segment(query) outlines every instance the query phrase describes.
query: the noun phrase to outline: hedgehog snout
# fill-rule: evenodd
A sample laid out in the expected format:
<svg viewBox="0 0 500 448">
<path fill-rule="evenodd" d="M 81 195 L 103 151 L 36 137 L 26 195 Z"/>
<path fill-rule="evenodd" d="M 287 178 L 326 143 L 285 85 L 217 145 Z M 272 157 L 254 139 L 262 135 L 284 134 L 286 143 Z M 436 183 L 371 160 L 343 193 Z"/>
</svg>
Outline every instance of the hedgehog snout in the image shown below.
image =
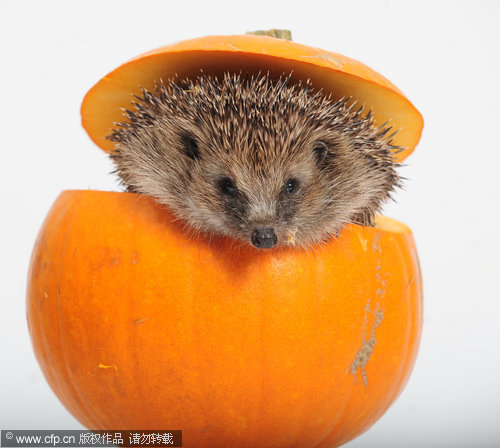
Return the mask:
<svg viewBox="0 0 500 448">
<path fill-rule="evenodd" d="M 251 240 L 252 244 L 256 247 L 260 249 L 266 249 L 271 248 L 275 246 L 278 240 L 278 238 L 273 228 L 269 227 L 256 227 L 252 233 Z"/>
</svg>

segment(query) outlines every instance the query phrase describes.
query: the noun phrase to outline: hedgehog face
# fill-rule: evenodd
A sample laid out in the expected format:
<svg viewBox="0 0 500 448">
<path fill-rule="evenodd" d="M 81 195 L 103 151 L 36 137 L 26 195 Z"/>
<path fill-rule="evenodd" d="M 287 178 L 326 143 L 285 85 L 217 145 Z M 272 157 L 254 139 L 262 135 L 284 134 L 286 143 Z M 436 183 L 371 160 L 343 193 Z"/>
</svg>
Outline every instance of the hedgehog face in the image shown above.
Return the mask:
<svg viewBox="0 0 500 448">
<path fill-rule="evenodd" d="M 300 215 L 307 209 L 301 205 L 315 188 L 314 182 L 318 169 L 313 150 L 308 155 L 299 151 L 292 157 L 284 159 L 260 147 L 257 141 L 244 142 L 240 141 L 232 141 L 228 151 L 224 151 L 225 157 L 214 158 L 200 149 L 200 158 L 194 164 L 196 182 L 191 184 L 191 195 L 194 212 L 204 223 L 209 222 L 213 231 L 246 241 L 258 248 L 268 248 L 292 242 L 300 222 Z M 253 146 L 253 151 L 249 152 L 245 150 L 245 142 Z M 200 210 L 204 210 L 203 217 L 199 216 Z M 197 182 L 203 178 L 203 183 Z"/>
<path fill-rule="evenodd" d="M 158 86 L 155 93 L 144 91 L 143 97 L 128 114 L 129 121 L 109 137 L 117 143 L 112 157 L 117 167 L 117 172 L 129 190 L 153 196 L 168 207 L 194 230 L 225 235 L 247 242 L 260 249 L 289 244 L 303 247 L 324 241 L 339 232 L 346 223 L 370 224 L 373 214 L 398 183 L 391 152 L 395 148 L 386 137 L 387 129 L 375 128 L 370 117 L 348 106 L 348 101 L 333 101 L 312 91 L 309 85 L 288 86 L 289 78 L 273 81 L 267 76 L 245 79 L 240 76 L 226 74 L 222 80 L 203 76 L 195 80 L 173 81 Z"/>
</svg>

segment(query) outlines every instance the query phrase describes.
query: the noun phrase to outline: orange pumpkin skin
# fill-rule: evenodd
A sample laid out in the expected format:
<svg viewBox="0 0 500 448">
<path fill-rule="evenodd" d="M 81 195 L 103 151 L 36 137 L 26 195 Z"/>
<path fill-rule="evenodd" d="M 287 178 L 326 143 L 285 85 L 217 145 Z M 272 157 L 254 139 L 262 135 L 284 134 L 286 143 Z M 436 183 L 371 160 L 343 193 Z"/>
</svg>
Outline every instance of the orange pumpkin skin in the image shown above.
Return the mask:
<svg viewBox="0 0 500 448">
<path fill-rule="evenodd" d="M 186 238 L 169 213 L 149 198 L 132 194 L 89 191 L 66 191 L 60 195 L 46 218 L 35 245 L 28 278 L 27 315 L 34 350 L 48 382 L 65 406 L 87 427 L 94 429 L 182 429 L 185 447 L 329 447 L 341 445 L 369 428 L 387 409 L 404 387 L 416 358 L 422 323 L 422 290 L 418 261 L 412 234 L 405 225 L 380 217 L 377 228 L 346 226 L 339 238 L 311 251 L 288 249 L 258 250 L 223 239 Z"/>
<path fill-rule="evenodd" d="M 81 107 L 82 124 L 92 140 L 105 151 L 112 151 L 114 143 L 106 139 L 117 122 L 124 121 L 123 108 L 131 109 L 134 95 L 141 95 L 140 88 L 153 89 L 155 82 L 172 77 L 198 76 L 201 68 L 205 73 L 221 75 L 224 71 L 250 73 L 269 72 L 271 77 L 276 78 L 283 73 L 292 73 L 292 82 L 309 79 L 315 87 L 332 94 L 333 98 L 351 97 L 360 105 L 372 110 L 376 123 L 380 125 L 388 121 L 398 133 L 394 137 L 394 143 L 406 149 L 395 156 L 398 161 L 404 160 L 414 149 L 420 139 L 423 126 L 423 119 L 420 113 L 398 88 L 380 74 L 360 62 L 340 54 L 277 38 L 253 35 L 234 35 L 230 36 L 207 36 L 184 41 L 156 49 L 136 57 L 105 76 L 86 94 Z"/>
</svg>

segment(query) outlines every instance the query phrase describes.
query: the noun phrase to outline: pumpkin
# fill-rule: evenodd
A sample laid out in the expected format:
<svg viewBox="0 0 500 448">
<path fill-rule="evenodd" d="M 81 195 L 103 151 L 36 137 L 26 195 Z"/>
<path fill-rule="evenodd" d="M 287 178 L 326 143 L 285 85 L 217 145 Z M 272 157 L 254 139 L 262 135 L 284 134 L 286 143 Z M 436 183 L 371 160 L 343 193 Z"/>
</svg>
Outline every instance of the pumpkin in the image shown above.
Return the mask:
<svg viewBox="0 0 500 448">
<path fill-rule="evenodd" d="M 50 386 L 69 411 L 85 426 L 92 429 L 182 429 L 183 447 L 329 447 L 341 445 L 369 428 L 399 395 L 407 381 L 416 358 L 422 326 L 422 284 L 415 244 L 408 226 L 378 215 L 375 227 L 346 225 L 339 237 L 307 251 L 288 247 L 261 251 L 225 238 L 186 237 L 181 223 L 151 198 L 130 193 L 87 191 L 62 191 L 47 216 L 34 246 L 27 285 L 27 319 L 35 354 Z M 410 153 L 420 136 L 422 122 L 412 104 L 386 80 L 359 63 L 342 56 L 269 37 L 257 36 L 217 36 L 192 40 L 159 49 L 135 59 L 106 76 L 87 94 L 82 107 L 83 124 L 94 141 L 105 150 L 111 149 L 105 137 L 139 85 L 149 88 L 159 76 L 194 73 L 201 67 L 207 72 L 239 69 L 281 71 L 292 68 L 297 79 L 307 75 L 327 90 L 336 86 L 374 109 L 379 121 L 390 113 L 401 132 L 397 135 Z"/>
<path fill-rule="evenodd" d="M 405 159 L 413 150 L 420 139 L 423 126 L 422 116 L 397 87 L 381 75 L 360 62 L 342 55 L 286 40 L 257 35 L 236 35 L 232 36 L 211 36 L 194 39 L 159 48 L 139 56 L 122 65 L 101 79 L 86 95 L 81 106 L 82 123 L 89 136 L 98 146 L 107 151 L 113 150 L 113 142 L 106 139 L 115 123 L 123 121 L 123 108 L 130 108 L 135 95 L 141 95 L 141 88 L 152 89 L 158 80 L 176 76 L 195 76 L 202 72 L 221 75 L 224 71 L 250 73 L 269 72 L 271 77 L 277 78 L 282 74 L 292 72 L 291 82 L 310 78 L 313 86 L 319 87 L 334 98 L 351 97 L 360 106 L 373 111 L 375 122 L 381 125 L 388 121 L 398 133 L 394 137 L 395 144 L 404 147 L 404 151 L 396 155 L 399 161 Z"/>
</svg>

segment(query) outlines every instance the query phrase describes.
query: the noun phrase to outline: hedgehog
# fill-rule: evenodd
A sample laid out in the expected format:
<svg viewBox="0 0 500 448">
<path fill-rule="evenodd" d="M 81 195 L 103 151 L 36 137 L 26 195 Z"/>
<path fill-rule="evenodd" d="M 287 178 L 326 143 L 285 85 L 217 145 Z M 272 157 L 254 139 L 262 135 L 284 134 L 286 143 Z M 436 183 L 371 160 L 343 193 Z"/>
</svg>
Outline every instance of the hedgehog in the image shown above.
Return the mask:
<svg viewBox="0 0 500 448">
<path fill-rule="evenodd" d="M 366 112 L 350 98 L 333 99 L 332 95 L 315 88 L 309 80 L 292 83 L 292 74 L 282 74 L 277 80 L 268 74 L 248 75 L 227 72 L 218 76 L 201 73 L 197 77 L 173 78 L 156 82 L 153 90 L 142 89 L 141 96 L 136 96 L 131 110 L 124 110 L 124 121 L 118 124 L 108 137 L 116 145 L 111 154 L 117 176 L 128 191 L 151 196 L 172 211 L 175 216 L 184 223 L 188 232 L 225 236 L 247 243 L 259 249 L 287 246 L 308 248 L 338 237 L 343 227 L 349 223 L 372 227 L 375 215 L 401 182 L 394 155 L 403 149 L 393 143 L 388 123 L 377 126 L 371 111 Z"/>
</svg>

